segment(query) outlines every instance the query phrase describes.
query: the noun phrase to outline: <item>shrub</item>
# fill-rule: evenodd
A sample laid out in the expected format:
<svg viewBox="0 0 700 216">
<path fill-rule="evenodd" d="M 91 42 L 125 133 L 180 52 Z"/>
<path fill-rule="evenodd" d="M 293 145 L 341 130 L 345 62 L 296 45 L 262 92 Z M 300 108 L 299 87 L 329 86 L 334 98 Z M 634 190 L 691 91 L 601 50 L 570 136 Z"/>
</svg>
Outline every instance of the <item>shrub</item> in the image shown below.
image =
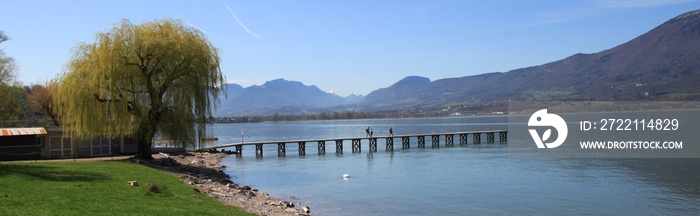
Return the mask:
<svg viewBox="0 0 700 216">
<path fill-rule="evenodd" d="M 149 183 L 148 191 L 154 193 L 161 193 L 162 191 L 161 187 L 159 183 Z"/>
</svg>

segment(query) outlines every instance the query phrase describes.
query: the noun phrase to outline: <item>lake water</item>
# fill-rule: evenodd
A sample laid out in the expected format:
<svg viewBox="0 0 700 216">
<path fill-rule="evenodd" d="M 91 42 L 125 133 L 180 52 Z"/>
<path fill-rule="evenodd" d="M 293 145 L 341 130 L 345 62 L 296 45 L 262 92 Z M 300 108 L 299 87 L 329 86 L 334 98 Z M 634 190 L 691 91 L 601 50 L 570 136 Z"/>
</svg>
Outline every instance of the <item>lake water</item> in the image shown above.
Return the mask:
<svg viewBox="0 0 700 216">
<path fill-rule="evenodd" d="M 384 140 L 378 139 L 378 152 L 369 152 L 368 142 L 363 140 L 361 153 L 352 153 L 350 141 L 345 141 L 343 154 L 335 154 L 335 142 L 326 142 L 326 154 L 318 155 L 315 141 L 306 143 L 306 156 L 298 156 L 296 143 L 286 144 L 286 157 L 277 157 L 277 145 L 266 145 L 263 158 L 257 158 L 253 146 L 244 146 L 242 157 L 230 156 L 221 162 L 229 168 L 226 172 L 238 184 L 251 186 L 276 197 L 310 206 L 313 213 L 319 215 L 464 215 L 547 214 L 664 215 L 668 214 L 683 215 L 700 213 L 700 159 L 576 159 L 520 158 L 510 157 L 507 143 L 479 144 L 445 146 L 443 137 L 439 148 L 432 148 L 428 136 L 425 148 L 417 148 L 417 140 L 411 140 L 411 149 L 401 149 L 400 139 L 395 140 L 394 151 L 386 151 Z M 209 145 L 238 142 L 269 141 L 345 137 L 365 137 L 365 127 L 372 126 L 375 136 L 388 135 L 389 127 L 393 127 L 395 135 L 429 133 L 507 129 L 507 118 L 502 116 L 474 117 L 319 121 L 271 122 L 236 124 L 215 124 L 211 130 L 220 140 Z M 350 179 L 343 179 L 342 174 L 350 174 Z"/>
</svg>

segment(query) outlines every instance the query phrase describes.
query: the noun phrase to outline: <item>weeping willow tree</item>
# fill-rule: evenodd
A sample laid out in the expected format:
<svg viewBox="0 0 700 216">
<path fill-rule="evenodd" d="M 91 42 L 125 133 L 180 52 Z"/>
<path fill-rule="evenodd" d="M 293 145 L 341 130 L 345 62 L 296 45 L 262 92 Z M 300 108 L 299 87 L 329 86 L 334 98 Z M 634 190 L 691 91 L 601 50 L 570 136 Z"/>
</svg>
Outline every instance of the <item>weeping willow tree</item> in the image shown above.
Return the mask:
<svg viewBox="0 0 700 216">
<path fill-rule="evenodd" d="M 186 27 L 179 21 L 167 19 L 134 25 L 125 20 L 108 31 L 98 33 L 93 44 L 81 43 L 72 50 L 72 56 L 60 78 L 60 83 L 57 88 L 55 104 L 64 133 L 74 138 L 87 138 L 102 135 L 112 137 L 123 135 L 129 135 L 137 139 L 138 145 L 137 159 L 151 160 L 151 143 L 156 135 L 170 140 L 176 145 L 184 147 L 193 145 L 205 137 L 206 127 L 205 119 L 213 112 L 225 80 L 219 68 L 220 60 L 218 51 L 199 30 Z"/>
</svg>

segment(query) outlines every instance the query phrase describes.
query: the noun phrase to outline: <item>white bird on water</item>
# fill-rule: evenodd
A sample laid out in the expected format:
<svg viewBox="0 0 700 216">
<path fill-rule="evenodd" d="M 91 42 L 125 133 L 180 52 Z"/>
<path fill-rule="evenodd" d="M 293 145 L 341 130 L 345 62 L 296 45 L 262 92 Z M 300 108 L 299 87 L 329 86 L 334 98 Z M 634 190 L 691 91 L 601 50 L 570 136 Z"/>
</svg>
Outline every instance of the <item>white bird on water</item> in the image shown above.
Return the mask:
<svg viewBox="0 0 700 216">
<path fill-rule="evenodd" d="M 348 179 L 349 178 L 349 174 L 344 174 L 341 176 L 345 179 Z"/>
</svg>

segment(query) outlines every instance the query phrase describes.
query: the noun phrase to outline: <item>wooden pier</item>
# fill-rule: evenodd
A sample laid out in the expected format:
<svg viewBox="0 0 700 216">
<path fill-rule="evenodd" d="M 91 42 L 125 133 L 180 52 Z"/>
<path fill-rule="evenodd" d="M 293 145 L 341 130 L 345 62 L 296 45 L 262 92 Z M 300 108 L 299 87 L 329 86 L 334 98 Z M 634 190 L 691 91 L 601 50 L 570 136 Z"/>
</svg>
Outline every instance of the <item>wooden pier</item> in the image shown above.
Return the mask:
<svg viewBox="0 0 700 216">
<path fill-rule="evenodd" d="M 468 144 L 468 136 L 472 136 L 472 144 L 481 144 L 482 140 L 482 133 L 486 138 L 485 143 L 495 143 L 495 134 L 499 135 L 499 142 L 507 142 L 507 130 L 494 130 L 492 131 L 482 131 L 460 132 L 446 133 L 402 135 L 346 138 L 315 139 L 305 140 L 266 141 L 258 142 L 233 143 L 203 148 L 197 150 L 213 150 L 234 147 L 233 153 L 241 156 L 243 146 L 255 146 L 256 152 L 256 156 L 263 157 L 263 146 L 277 144 L 277 152 L 278 156 L 286 156 L 286 146 L 289 142 L 298 144 L 298 154 L 303 157 L 306 153 L 306 143 L 317 143 L 318 154 L 325 154 L 326 150 L 326 142 L 334 142 L 336 146 L 336 153 L 343 153 L 343 147 L 344 141 L 350 141 L 352 153 L 360 153 L 362 149 L 362 140 L 369 140 L 369 152 L 377 152 L 377 139 L 384 139 L 386 144 L 386 150 L 390 151 L 394 149 L 394 139 L 401 139 L 401 144 L 403 149 L 409 149 L 411 138 L 417 137 L 417 148 L 425 148 L 426 141 L 426 137 L 430 137 L 432 148 L 439 148 L 442 136 L 446 146 L 454 146 L 454 137 L 458 136 L 460 145 Z"/>
</svg>

